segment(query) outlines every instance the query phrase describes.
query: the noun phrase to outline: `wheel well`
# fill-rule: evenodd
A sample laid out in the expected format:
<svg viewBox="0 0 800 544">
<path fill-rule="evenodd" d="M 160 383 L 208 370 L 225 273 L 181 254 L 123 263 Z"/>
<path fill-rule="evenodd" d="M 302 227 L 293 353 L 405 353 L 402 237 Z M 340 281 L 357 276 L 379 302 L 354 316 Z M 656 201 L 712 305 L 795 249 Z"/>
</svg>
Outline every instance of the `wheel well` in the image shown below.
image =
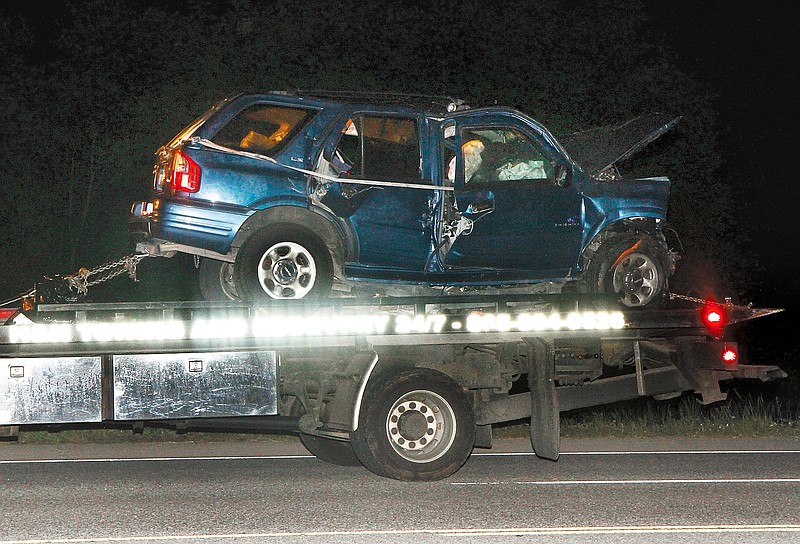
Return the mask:
<svg viewBox="0 0 800 544">
<path fill-rule="evenodd" d="M 593 239 L 587 245 L 582 254 L 582 268 L 584 272 L 588 270 L 592 259 L 596 253 L 600 246 L 612 240 L 616 240 L 626 236 L 636 237 L 643 234 L 651 236 L 655 239 L 665 243 L 665 238 L 661 227 L 654 218 L 630 218 L 621 220 L 611 224 L 595 235 Z"/>
<path fill-rule="evenodd" d="M 343 241 L 345 238 L 336 224 L 322 215 L 308 209 L 297 206 L 282 206 L 260 211 L 251 216 L 242 226 L 234 238 L 232 245 L 232 251 L 237 252 L 253 234 L 267 227 L 282 224 L 296 226 L 304 229 L 323 242 L 331 255 L 334 277 L 343 277 L 344 262 L 349 252 Z"/>
</svg>

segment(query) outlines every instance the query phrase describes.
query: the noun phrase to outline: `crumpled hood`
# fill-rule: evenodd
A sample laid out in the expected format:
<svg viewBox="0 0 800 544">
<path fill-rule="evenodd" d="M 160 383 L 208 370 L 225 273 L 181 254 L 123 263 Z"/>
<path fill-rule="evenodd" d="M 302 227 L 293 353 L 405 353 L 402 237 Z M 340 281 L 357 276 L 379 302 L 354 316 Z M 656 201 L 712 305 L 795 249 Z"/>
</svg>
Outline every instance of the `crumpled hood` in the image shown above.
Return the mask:
<svg viewBox="0 0 800 544">
<path fill-rule="evenodd" d="M 629 157 L 676 125 L 682 117 L 666 114 L 652 113 L 635 118 L 620 125 L 600 127 L 559 137 L 559 141 L 576 163 L 591 177 L 601 177 L 619 161 Z"/>
</svg>

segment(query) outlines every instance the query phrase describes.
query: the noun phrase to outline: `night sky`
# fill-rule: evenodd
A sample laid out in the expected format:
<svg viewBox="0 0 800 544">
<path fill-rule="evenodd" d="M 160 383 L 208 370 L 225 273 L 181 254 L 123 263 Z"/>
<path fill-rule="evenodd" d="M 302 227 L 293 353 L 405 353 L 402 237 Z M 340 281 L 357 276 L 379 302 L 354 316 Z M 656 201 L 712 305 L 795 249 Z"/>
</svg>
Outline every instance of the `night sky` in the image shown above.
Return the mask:
<svg viewBox="0 0 800 544">
<path fill-rule="evenodd" d="M 726 210 L 742 224 L 751 241 L 747 247 L 756 254 L 763 270 L 758 273 L 759 288 L 751 294 L 760 298 L 755 303 L 796 307 L 800 301 L 800 257 L 796 220 L 799 201 L 797 170 L 794 163 L 797 156 L 795 134 L 798 124 L 798 106 L 795 100 L 798 83 L 798 36 L 792 16 L 794 3 L 786 1 L 770 2 L 757 6 L 751 2 L 715 1 L 706 2 L 645 2 L 645 10 L 651 18 L 649 25 L 676 54 L 680 69 L 702 83 L 714 97 L 714 107 L 719 115 L 718 136 L 723 159 L 720 171 L 735 190 L 734 209 Z M 55 40 L 67 10 L 63 2 L 2 0 L 1 17 L 8 21 L 20 16 L 27 22 L 36 53 L 29 56 L 27 62 L 48 62 L 60 55 Z M 144 6 L 181 6 L 181 2 L 140 2 Z M 567 6 L 593 3 L 570 0 L 563 3 Z M 458 26 L 463 22 L 453 18 L 445 24 Z M 431 37 L 436 36 L 436 22 L 431 27 Z M 169 32 L 167 27 L 156 31 Z M 155 31 L 149 27 L 143 33 Z M 623 81 L 625 73 L 617 75 Z"/>
<path fill-rule="evenodd" d="M 798 157 L 797 132 L 800 119 L 798 103 L 800 44 L 791 2 L 684 2 L 652 2 L 649 7 L 655 25 L 663 25 L 665 40 L 678 54 L 683 69 L 703 81 L 716 96 L 715 106 L 720 116 L 719 139 L 724 153 L 723 174 L 735 185 L 737 200 L 736 216 L 749 230 L 752 250 L 758 253 L 765 270 L 765 288 L 756 303 L 793 306 L 796 311 L 800 302 L 800 236 L 797 231 L 798 208 L 800 204 L 800 181 L 796 161 Z"/>
</svg>

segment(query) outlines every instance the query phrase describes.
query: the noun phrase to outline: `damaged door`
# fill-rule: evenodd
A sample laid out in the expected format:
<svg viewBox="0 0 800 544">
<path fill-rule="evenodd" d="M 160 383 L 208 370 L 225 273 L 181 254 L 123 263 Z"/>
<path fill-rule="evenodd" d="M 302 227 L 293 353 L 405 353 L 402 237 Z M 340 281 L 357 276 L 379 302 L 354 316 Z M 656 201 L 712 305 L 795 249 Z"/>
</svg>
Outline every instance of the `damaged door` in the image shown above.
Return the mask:
<svg viewBox="0 0 800 544">
<path fill-rule="evenodd" d="M 445 129 L 443 149 L 446 157 L 449 148 L 454 156 L 447 163 L 447 176 L 455 185 L 455 208 L 460 221 L 444 261 L 446 267 L 453 271 L 479 268 L 492 270 L 525 271 L 538 278 L 563 277 L 576 265 L 580 251 L 583 225 L 582 196 L 572 182 L 573 173 L 569 162 L 521 119 L 485 114 L 458 118 L 455 124 Z"/>
<path fill-rule="evenodd" d="M 337 215 L 350 223 L 357 238 L 359 252 L 357 263 L 349 264 L 421 273 L 425 266 L 432 244 L 432 210 L 435 193 L 432 182 L 423 178 L 422 164 L 420 119 L 416 117 L 381 113 L 359 113 L 345 117 L 326 144 L 317 171 L 339 179 L 325 184 L 321 202 Z"/>
</svg>

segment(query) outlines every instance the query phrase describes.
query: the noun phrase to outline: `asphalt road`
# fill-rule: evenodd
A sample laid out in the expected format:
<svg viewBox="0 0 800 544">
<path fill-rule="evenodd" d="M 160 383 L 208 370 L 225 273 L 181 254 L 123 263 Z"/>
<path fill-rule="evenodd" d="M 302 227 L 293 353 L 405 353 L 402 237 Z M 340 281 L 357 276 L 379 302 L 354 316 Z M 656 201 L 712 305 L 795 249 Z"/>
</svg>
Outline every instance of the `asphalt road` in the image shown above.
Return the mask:
<svg viewBox="0 0 800 544">
<path fill-rule="evenodd" d="M 0 443 L 0 544 L 18 543 L 90 542 L 280 543 L 531 542 L 800 542 L 800 441 L 737 440 L 709 442 L 663 441 L 564 441 L 562 458 L 556 463 L 534 459 L 525 440 L 499 442 L 491 454 L 474 455 L 461 470 L 445 481 L 430 483 L 406 483 L 379 478 L 359 467 L 336 467 L 308 457 L 296 441 L 194 444 L 38 445 Z"/>
</svg>

